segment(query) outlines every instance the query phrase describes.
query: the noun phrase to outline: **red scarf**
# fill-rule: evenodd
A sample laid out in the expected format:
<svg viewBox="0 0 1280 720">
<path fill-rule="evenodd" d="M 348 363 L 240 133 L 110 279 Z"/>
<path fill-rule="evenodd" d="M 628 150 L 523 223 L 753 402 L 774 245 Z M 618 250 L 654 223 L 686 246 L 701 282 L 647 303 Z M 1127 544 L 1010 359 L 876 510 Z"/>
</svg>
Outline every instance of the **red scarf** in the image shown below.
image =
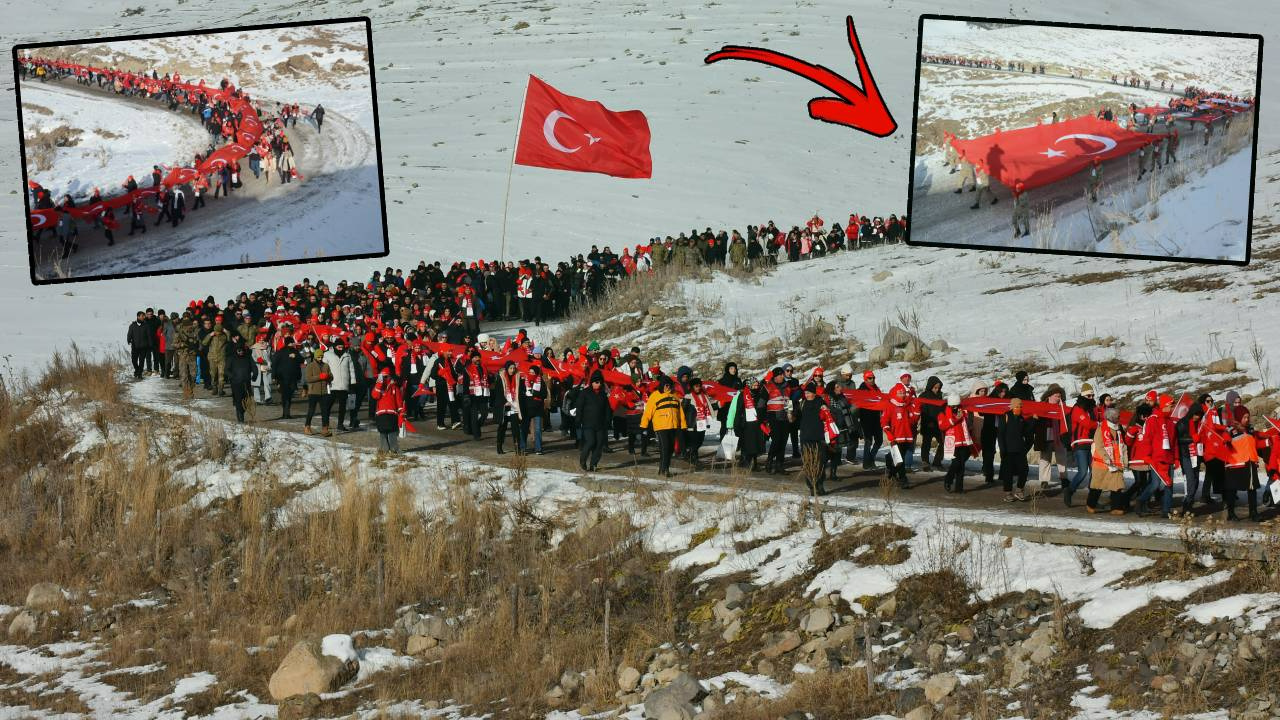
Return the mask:
<svg viewBox="0 0 1280 720">
<path fill-rule="evenodd" d="M 703 392 L 693 392 L 691 395 L 693 402 L 697 420 L 707 420 L 711 414 L 709 401 L 707 395 Z"/>
<path fill-rule="evenodd" d="M 467 366 L 467 372 L 470 380 L 471 394 L 475 396 L 488 395 L 488 378 L 482 367 L 475 364 L 471 364 Z"/>
</svg>

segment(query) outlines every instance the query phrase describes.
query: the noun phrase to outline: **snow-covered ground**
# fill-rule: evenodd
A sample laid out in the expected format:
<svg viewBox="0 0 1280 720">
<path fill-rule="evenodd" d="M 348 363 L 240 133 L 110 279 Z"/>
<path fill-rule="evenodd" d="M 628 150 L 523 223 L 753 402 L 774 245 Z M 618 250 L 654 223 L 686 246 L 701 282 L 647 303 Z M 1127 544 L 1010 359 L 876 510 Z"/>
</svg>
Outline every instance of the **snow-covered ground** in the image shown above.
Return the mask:
<svg viewBox="0 0 1280 720">
<path fill-rule="evenodd" d="M 921 70 L 912 216 L 913 239 L 922 242 L 1237 261 L 1246 258 L 1253 151 L 1249 141 L 1220 160 L 1217 151 L 1201 152 L 1201 127 L 1180 122 L 1179 175 L 1187 182 L 1170 188 L 1168 170 L 1155 180 L 1138 180 L 1134 157 L 1105 162 L 1105 182 L 1096 207 L 1084 202 L 1084 173 L 1029 192 L 1028 198 L 1035 215 L 1030 236 L 1013 237 L 1011 227 L 1011 198 L 1006 188 L 993 184 L 1006 205 L 969 211 L 972 195 L 953 196 L 962 174 L 948 174 L 941 148 L 943 131 L 967 138 L 1049 122 L 1056 111 L 1061 120 L 1109 107 L 1119 115 L 1129 104 L 1165 106 L 1174 91 L 1159 88 L 1162 79 L 1182 88 L 1187 84 L 1249 96 L 1255 93 L 1259 43 L 1255 40 L 1022 25 L 989 28 L 958 21 L 932 20 L 925 22 L 921 53 L 1046 62 L 1048 75 L 1036 75 L 945 65 L 924 65 Z M 1153 79 L 1151 90 L 1109 83 L 1112 74 Z M 1221 141 L 1223 129 L 1219 123 L 1215 142 Z"/>
<path fill-rule="evenodd" d="M 208 145 L 208 135 L 194 117 L 167 112 L 161 106 L 143 107 L 79 93 L 61 83 L 29 84 L 23 91 L 23 126 L 28 138 L 63 127 L 80 131 L 75 146 L 54 148 L 51 166 L 42 168 L 37 165 L 28 147 L 28 177 L 48 189 L 58 198 L 67 193 L 77 198 L 91 194 L 94 187 L 100 188 L 104 195 L 114 194 L 129 174 L 141 180 L 149 175 L 155 163 L 169 164 L 188 159 Z"/>
<path fill-rule="evenodd" d="M 1080 71 L 1087 77 L 1105 78 L 1130 75 L 1153 79 L 1153 86 L 1164 78 L 1180 87 L 1191 84 L 1241 95 L 1254 94 L 1259 43 L 1252 39 L 1184 34 L 1177 32 L 1140 32 L 1125 30 L 1103 30 L 1039 25 L 1006 25 L 992 28 L 951 20 L 928 20 L 922 42 L 922 53 L 1041 62 Z M 1167 24 L 1191 30 L 1265 34 L 1265 29 L 1256 23 L 1201 22 L 1189 8 L 1177 7 L 1162 15 Z M 1147 27 L 1151 26 L 1123 13 L 1105 20 L 1085 19 L 1093 9 L 1085 3 L 1073 6 L 1072 17 L 1057 18 L 1041 12 L 1030 18 Z M 1204 84 L 1206 78 L 1213 78 L 1213 86 Z"/>
<path fill-rule="evenodd" d="M 90 348 L 119 348 L 127 321 L 138 307 L 184 304 L 189 297 L 295 282 L 301 277 L 366 278 L 375 265 L 412 266 L 419 260 L 497 255 L 503 195 L 520 96 L 531 71 L 567 92 L 646 112 L 653 130 L 654 179 L 638 182 L 517 166 L 512 184 L 509 254 L 553 258 L 584 250 L 603 236 L 622 244 L 695 226 L 743 226 L 772 218 L 781 223 L 798 223 L 818 209 L 830 220 L 856 209 L 885 215 L 905 209 L 918 15 L 932 12 L 1148 26 L 1150 9 L 1086 0 L 1067 8 L 1041 1 L 1010 7 L 994 0 L 960 4 L 927 0 L 817 0 L 798 8 L 767 3 L 627 2 L 604 4 L 575 0 L 537 8 L 467 1 L 444 8 L 412 0 L 393 0 L 357 8 L 372 17 L 391 243 L 390 258 L 298 268 L 281 267 L 40 288 L 29 285 L 17 167 L 17 129 L 0 133 L 9 148 L 0 158 L 16 193 L 0 195 L 0 328 L 13 340 L 4 351 L 16 367 L 35 367 L 71 338 Z M 148 7 L 139 15 L 124 15 L 131 3 L 111 1 L 40 16 L 39 24 L 18 18 L 0 30 L 9 43 L 189 29 L 351 15 L 353 7 L 339 0 L 234 2 Z M 704 65 L 704 56 L 726 44 L 755 44 L 788 52 L 847 74 L 854 66 L 840 26 L 846 13 L 853 16 L 876 81 L 900 127 L 893 137 L 882 140 L 808 118 L 803 104 L 821 90 L 791 75 L 750 63 Z M 1266 1 L 1244 2 L 1223 6 L 1189 0 L 1162 3 L 1160 14 L 1176 27 L 1268 33 L 1278 27 Z M 1261 181 L 1277 169 L 1268 153 L 1280 146 L 1280 128 L 1265 123 L 1261 131 L 1259 216 L 1274 213 L 1275 186 Z M 893 257 L 896 263 L 956 262 L 957 251 L 916 248 Z M 1040 305 L 1037 291 L 988 297 L 998 311 Z M 1046 262 L 1043 258 L 1003 260 L 1011 279 Z M 0 106 L 0 121 L 13 128 L 12 106 Z M 1263 92 L 1265 117 L 1280 92 Z M 1097 261 L 1093 270 L 1116 269 L 1114 261 Z M 32 323 L 32 311 L 57 322 Z M 1279 71 L 1262 73 L 1269 88 Z"/>
</svg>

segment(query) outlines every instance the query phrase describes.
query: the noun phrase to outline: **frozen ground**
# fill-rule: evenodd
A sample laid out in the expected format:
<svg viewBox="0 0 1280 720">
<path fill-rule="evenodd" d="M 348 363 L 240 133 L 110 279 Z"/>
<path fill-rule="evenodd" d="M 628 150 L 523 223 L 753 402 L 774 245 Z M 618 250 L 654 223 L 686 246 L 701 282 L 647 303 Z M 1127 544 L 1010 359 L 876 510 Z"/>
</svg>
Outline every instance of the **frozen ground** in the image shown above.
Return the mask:
<svg viewBox="0 0 1280 720">
<path fill-rule="evenodd" d="M 73 84 L 51 82 L 46 84 L 32 83 L 23 89 L 24 129 L 28 139 L 63 126 L 82 131 L 75 146 L 55 148 L 51 167 L 41 169 L 36 165 L 28 148 L 28 177 L 50 190 L 57 199 L 67 193 L 77 198 L 89 195 L 96 186 L 106 195 L 114 194 L 130 174 L 140 179 L 148 177 L 155 163 L 169 164 L 188 159 L 207 146 L 208 136 L 194 117 L 171 113 L 158 106 L 140 107 L 77 92 Z"/>
<path fill-rule="evenodd" d="M 600 240 L 602 229 L 620 244 L 695 226 L 801 221 L 816 209 L 832 220 L 853 209 L 885 214 L 905 208 L 909 131 L 881 140 L 809 119 L 803 105 L 818 89 L 786 74 L 753 64 L 703 65 L 704 55 L 726 44 L 761 44 L 847 73 L 854 67 L 840 28 L 845 13 L 854 17 L 878 84 L 900 126 L 910 124 L 918 14 L 940 12 L 1118 24 L 1150 25 L 1150 10 L 1090 0 L 1074 4 L 1068 16 L 1050 2 L 1010 6 L 991 0 L 961 5 L 911 0 L 806 3 L 801 9 L 764 3 L 562 3 L 547 7 L 470 2 L 443 8 L 412 0 L 354 6 L 335 0 L 308 2 L 218 3 L 146 7 L 141 15 L 123 15 L 127 2 L 109 2 L 41 16 L 39 25 L 17 19 L 0 33 L 9 42 L 180 30 L 367 13 L 373 20 L 393 265 L 404 266 L 431 259 L 495 255 L 515 117 L 528 72 L 537 73 L 566 92 L 601 100 L 611 107 L 644 109 L 653 129 L 654 180 L 632 181 L 517 167 L 511 192 L 511 253 L 556 258 Z M 13 193 L 0 195 L 0 325 L 13 341 L 3 352 L 17 368 L 35 365 L 72 338 L 91 348 L 119 348 L 127 318 L 139 307 L 184 304 L 191 295 L 228 295 L 241 289 L 296 282 L 301 276 L 365 278 L 376 264 L 362 261 L 301 268 L 273 268 L 34 289 L 28 281 L 18 180 Z M 1265 1 L 1218 6 L 1191 0 L 1170 0 L 1160 12 L 1178 27 L 1265 32 L 1276 28 Z M 1280 146 L 1280 129 L 1261 129 L 1259 216 L 1273 214 L 1275 158 L 1266 155 Z M 10 106 L 0 106 L 0 137 L 10 144 L 0 163 L 16 179 L 17 135 Z M 954 264 L 955 251 L 918 249 L 876 262 Z M 1006 309 L 1039 305 L 1038 291 L 997 296 Z M 1046 263 L 1042 258 L 1003 261 L 1010 278 Z M 1076 269 L 1114 270 L 1113 260 L 1078 267 L 1075 260 L 1055 260 Z M 30 323 L 32 311 L 55 322 Z M 1263 71 L 1269 85 L 1280 73 Z"/>
</svg>

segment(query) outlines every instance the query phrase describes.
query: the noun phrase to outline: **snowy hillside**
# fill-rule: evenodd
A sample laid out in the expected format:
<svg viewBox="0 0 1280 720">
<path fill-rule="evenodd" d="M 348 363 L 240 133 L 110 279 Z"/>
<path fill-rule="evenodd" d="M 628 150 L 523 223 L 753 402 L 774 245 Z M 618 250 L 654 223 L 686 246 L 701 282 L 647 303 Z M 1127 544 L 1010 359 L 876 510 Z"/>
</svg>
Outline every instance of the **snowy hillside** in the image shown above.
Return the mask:
<svg viewBox="0 0 1280 720">
<path fill-rule="evenodd" d="M 75 197 L 88 196 L 96 186 L 109 195 L 131 174 L 143 179 L 156 163 L 172 163 L 202 151 L 208 142 L 208 135 L 194 119 L 169 113 L 158 107 L 142 107 L 68 91 L 61 83 L 25 87 L 23 94 L 24 128 L 27 140 L 28 177 L 50 190 L 56 198 L 68 193 Z M 43 138 L 60 130 L 74 134 L 73 145 L 48 147 Z M 49 162 L 41 162 L 44 150 L 49 152 Z"/>
<path fill-rule="evenodd" d="M 366 30 L 362 22 L 292 28 L 264 29 L 186 37 L 152 39 L 101 44 L 87 43 L 70 47 L 41 49 L 40 54 L 82 63 L 138 71 L 177 72 L 186 78 L 200 79 L 215 85 L 223 76 L 256 96 L 280 102 L 296 102 L 309 106 L 320 104 L 343 113 L 369 132 L 373 130 L 372 107 L 370 103 Z"/>
<path fill-rule="evenodd" d="M 351 5 L 337 0 L 309 2 L 219 3 L 153 7 L 126 17 L 127 2 L 107 3 L 43 16 L 39 27 L 14 21 L 2 31 L 9 42 L 82 38 L 95 34 L 139 33 L 366 13 L 372 17 L 392 255 L 386 262 L 337 263 L 305 268 L 274 268 L 34 290 L 27 281 L 20 194 L 0 195 L 1 322 L 15 342 L 5 351 L 19 368 L 43 361 L 51 349 L 73 338 L 91 347 L 119 347 L 126 318 L 138 307 L 184 304 L 191 295 L 219 295 L 311 277 L 366 278 L 374 266 L 407 266 L 420 260 L 496 255 L 505 184 L 519 100 L 529 72 L 536 73 L 565 92 L 603 101 L 613 109 L 644 109 L 653 130 L 654 179 L 635 181 L 517 167 L 512 181 L 510 243 L 516 256 L 560 257 L 604 238 L 621 244 L 696 226 L 744 226 L 771 218 L 792 225 L 818 209 L 830 220 L 854 210 L 886 214 L 905 209 L 917 18 L 924 11 L 1008 16 L 1010 6 L 990 0 L 962 5 L 911 0 L 804 3 L 801 8 L 764 3 L 563 3 L 541 8 L 472 2 L 443 8 L 416 0 Z M 881 140 L 807 118 L 804 105 L 819 89 L 778 71 L 756 65 L 725 63 L 705 67 L 703 57 L 725 44 L 759 44 L 847 73 L 854 67 L 840 27 L 846 13 L 853 15 L 878 85 L 900 126 L 894 137 Z M 1264 1 L 1220 6 L 1189 0 L 1173 0 L 1160 7 L 1171 24 L 1206 29 L 1272 31 L 1275 22 Z M 1016 18 L 1148 25 L 1150 11 L 1091 0 L 1064 10 L 1050 3 L 1016 5 Z M 1259 164 L 1259 216 L 1274 214 L 1276 159 L 1280 131 L 1263 123 Z M 956 251 L 904 250 L 908 262 L 954 263 Z M 17 131 L 9 131 L 0 163 L 16 179 Z M 1034 291 L 994 296 L 1005 309 L 1038 302 Z M 1045 263 L 1040 257 L 1003 261 L 1012 277 Z M 56 327 L 25 321 L 31 305 L 59 321 Z M 1268 115 L 1275 92 L 1263 92 L 1262 116 Z M 1080 266 L 1115 271 L 1113 260 Z M 13 128 L 11 108 L 3 107 L 0 116 Z M 1280 71 L 1263 73 L 1269 87 Z"/>
<path fill-rule="evenodd" d="M 932 20 L 927 21 L 921 52 L 1045 63 L 1050 74 L 1061 68 L 1082 71 L 1086 77 L 1105 78 L 1132 75 L 1151 79 L 1154 87 L 1161 80 L 1171 81 L 1180 88 L 1188 83 L 1248 97 L 1255 93 L 1258 42 L 1253 39 L 1203 36 L 1178 33 L 1176 28 L 1243 33 L 1265 33 L 1257 22 L 1244 21 L 1234 25 L 1198 22 L 1182 8 L 1169 10 L 1161 13 L 1160 24 L 1172 26 L 1170 33 L 1155 33 L 1026 25 L 1008 25 L 988 29 L 962 21 Z M 1119 17 L 1106 19 L 1107 24 L 1147 27 L 1153 24 Z M 1075 22 L 1102 22 L 1075 17 L 1060 19 Z M 1059 19 L 1046 16 L 1033 19 Z"/>
</svg>

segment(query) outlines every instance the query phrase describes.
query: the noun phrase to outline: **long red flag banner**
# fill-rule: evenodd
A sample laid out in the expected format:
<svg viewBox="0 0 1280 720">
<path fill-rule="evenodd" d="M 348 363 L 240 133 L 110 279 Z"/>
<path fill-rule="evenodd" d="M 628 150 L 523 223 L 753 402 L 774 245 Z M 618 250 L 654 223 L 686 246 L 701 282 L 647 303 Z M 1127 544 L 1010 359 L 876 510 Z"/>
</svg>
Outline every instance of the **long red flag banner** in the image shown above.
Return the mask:
<svg viewBox="0 0 1280 720">
<path fill-rule="evenodd" d="M 226 88 L 207 87 L 203 80 L 193 83 L 170 80 L 157 80 L 142 74 L 83 65 L 59 60 L 32 58 L 19 58 L 20 65 L 53 67 L 64 71 L 68 70 L 79 77 L 87 77 L 91 74 L 103 75 L 122 88 L 140 88 L 148 93 L 169 92 L 184 99 L 203 98 L 207 102 L 221 101 L 227 104 L 232 113 L 242 113 L 236 140 L 212 153 L 194 168 L 166 168 L 168 174 L 162 178 L 162 186 L 169 188 L 190 182 L 198 176 L 220 171 L 224 166 L 246 157 L 263 132 L 263 125 L 249 98 L 229 83 Z M 91 221 L 99 219 L 107 212 L 131 205 L 138 198 L 156 194 L 155 188 L 140 188 L 84 207 L 67 208 L 63 210 L 46 209 L 31 211 L 30 220 L 33 229 L 47 228 L 57 224 L 59 212 L 65 212 L 78 220 Z"/>
</svg>

